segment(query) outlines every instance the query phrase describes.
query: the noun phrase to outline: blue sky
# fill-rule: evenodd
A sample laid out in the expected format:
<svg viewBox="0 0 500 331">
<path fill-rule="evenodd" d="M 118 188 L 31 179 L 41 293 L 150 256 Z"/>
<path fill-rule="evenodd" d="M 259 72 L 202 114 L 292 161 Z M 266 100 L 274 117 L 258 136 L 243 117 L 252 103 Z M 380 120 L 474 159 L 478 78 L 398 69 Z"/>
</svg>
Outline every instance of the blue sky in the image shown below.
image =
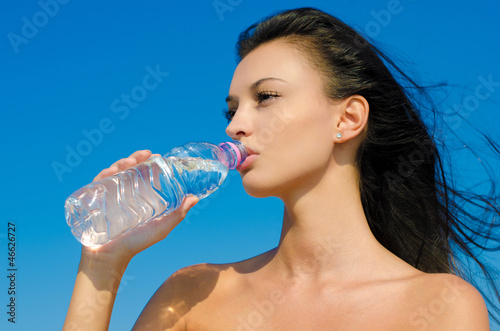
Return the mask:
<svg viewBox="0 0 500 331">
<path fill-rule="evenodd" d="M 5 1 L 0 12 L 0 106 L 3 115 L 1 131 L 3 188 L 0 227 L 0 303 L 4 310 L 9 299 L 7 293 L 7 229 L 9 221 L 16 225 L 16 325 L 8 323 L 5 311 L 0 314 L 0 330 L 55 330 L 61 328 L 69 302 L 79 260 L 80 246 L 65 223 L 63 205 L 67 196 L 90 181 L 101 169 L 141 148 L 163 154 L 173 147 L 192 141 L 222 142 L 227 139 L 224 131 L 226 124 L 221 112 L 235 65 L 234 45 L 239 33 L 253 22 L 278 10 L 306 6 L 318 7 L 340 18 L 388 46 L 388 51 L 414 63 L 411 67 L 425 83 L 447 82 L 455 86 L 443 106 L 447 111 L 462 103 L 462 115 L 498 140 L 500 86 L 498 2 L 491 0 L 478 3 L 422 0 L 320 1 L 205 0 L 201 1 L 83 1 Z M 110 330 L 129 330 L 151 295 L 170 274 L 181 267 L 200 262 L 226 262 L 244 259 L 274 247 L 280 235 L 282 205 L 276 198 L 256 199 L 246 196 L 237 173 L 231 173 L 222 189 L 200 203 L 167 239 L 136 257 L 126 271 L 116 302 Z M 465 184 L 481 178 L 481 168 L 476 159 L 453 156 L 464 169 Z M 472 145 L 477 144 L 475 136 L 466 124 L 450 117 L 454 132 Z M 497 158 L 490 161 L 498 169 Z M 483 94 L 477 98 L 478 85 Z M 125 99 L 132 94 L 135 99 Z"/>
</svg>

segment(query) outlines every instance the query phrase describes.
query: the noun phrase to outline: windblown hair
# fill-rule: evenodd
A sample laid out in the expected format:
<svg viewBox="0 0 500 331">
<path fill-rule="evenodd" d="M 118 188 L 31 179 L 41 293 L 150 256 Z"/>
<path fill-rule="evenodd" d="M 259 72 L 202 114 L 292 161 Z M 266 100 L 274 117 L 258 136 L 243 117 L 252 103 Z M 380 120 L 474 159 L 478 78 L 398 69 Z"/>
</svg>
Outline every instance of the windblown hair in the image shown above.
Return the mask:
<svg viewBox="0 0 500 331">
<path fill-rule="evenodd" d="M 493 290 L 494 300 L 484 297 L 498 314 L 499 307 L 494 302 L 500 299 L 498 289 L 490 272 L 474 253 L 475 249 L 499 250 L 499 238 L 493 238 L 494 228 L 499 226 L 500 215 L 499 200 L 494 190 L 484 195 L 461 192 L 448 183 L 449 176 L 433 136 L 422 119 L 424 108 L 436 113 L 436 108 L 426 90 L 406 74 L 387 56 L 353 29 L 336 18 L 314 8 L 302 8 L 279 13 L 251 26 L 240 35 L 237 45 L 239 60 L 264 43 L 278 40 L 295 46 L 322 75 L 326 95 L 333 99 L 341 99 L 354 95 L 361 95 L 369 102 L 370 111 L 364 139 L 357 153 L 357 163 L 360 179 L 359 187 L 363 206 L 370 228 L 379 242 L 394 254 L 419 270 L 430 273 L 452 273 L 467 278 L 458 257 L 464 254 L 481 269 Z M 500 154 L 498 147 L 490 140 L 491 146 Z M 488 246 L 478 239 L 489 239 Z M 466 279 L 473 284 L 475 279 Z"/>
</svg>

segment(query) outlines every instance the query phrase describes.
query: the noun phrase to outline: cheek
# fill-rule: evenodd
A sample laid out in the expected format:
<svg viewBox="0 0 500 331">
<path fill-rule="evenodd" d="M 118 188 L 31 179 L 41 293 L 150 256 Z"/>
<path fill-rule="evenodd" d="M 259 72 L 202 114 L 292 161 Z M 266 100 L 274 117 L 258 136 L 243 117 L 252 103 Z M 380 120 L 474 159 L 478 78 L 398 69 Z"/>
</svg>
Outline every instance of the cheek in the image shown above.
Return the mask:
<svg viewBox="0 0 500 331">
<path fill-rule="evenodd" d="M 324 112 L 311 110 L 311 111 L 297 119 L 290 133 L 289 140 L 292 149 L 289 160 L 294 166 L 290 168 L 289 176 L 296 178 L 302 178 L 310 175 L 318 171 L 322 172 L 331 160 L 333 147 L 331 120 Z"/>
<path fill-rule="evenodd" d="M 261 117 L 257 124 L 258 130 L 255 131 L 254 144 L 262 153 L 255 169 L 244 175 L 243 184 L 248 194 L 257 197 L 276 195 L 284 189 L 291 189 L 296 185 L 302 183 L 319 171 L 324 171 L 325 167 L 330 160 L 333 146 L 331 120 L 324 112 L 311 110 L 311 104 L 309 109 L 298 107 L 304 110 L 288 116 L 271 116 L 267 118 Z"/>
<path fill-rule="evenodd" d="M 310 161 L 315 159 L 319 161 L 324 161 L 325 157 L 329 157 L 331 153 L 332 143 L 332 129 L 330 124 L 330 119 L 319 112 L 311 112 L 296 118 L 287 128 L 286 141 L 284 141 L 290 148 L 292 152 L 291 154 L 299 158 L 304 158 Z"/>
<path fill-rule="evenodd" d="M 290 178 L 297 177 L 324 167 L 331 159 L 333 145 L 331 128 L 326 121 L 326 119 L 319 116 L 297 116 L 294 120 L 289 122 L 280 132 L 276 132 L 274 139 L 268 146 L 266 158 L 267 168 L 269 172 L 283 180 L 283 177 Z"/>
<path fill-rule="evenodd" d="M 267 116 L 263 117 L 259 124 L 259 129 L 257 133 L 257 140 L 263 145 L 270 145 L 279 144 L 280 146 L 287 145 L 292 148 L 313 142 L 324 143 L 327 141 L 331 142 L 330 138 L 333 136 L 331 127 L 332 119 L 330 114 L 325 110 L 323 105 L 304 102 L 299 103 L 285 105 Z"/>
</svg>

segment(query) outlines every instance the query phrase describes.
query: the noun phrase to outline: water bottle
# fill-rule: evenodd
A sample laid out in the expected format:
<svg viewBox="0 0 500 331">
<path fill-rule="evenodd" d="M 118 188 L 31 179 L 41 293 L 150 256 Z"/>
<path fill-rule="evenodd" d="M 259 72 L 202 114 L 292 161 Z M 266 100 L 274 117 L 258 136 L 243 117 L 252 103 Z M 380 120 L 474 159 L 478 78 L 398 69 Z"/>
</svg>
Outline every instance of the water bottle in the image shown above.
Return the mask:
<svg viewBox="0 0 500 331">
<path fill-rule="evenodd" d="M 151 157 L 146 161 L 116 174 L 80 188 L 68 197 L 65 203 L 65 215 L 67 223 L 76 239 L 86 246 L 97 247 L 136 227 L 149 221 L 161 215 L 167 214 L 179 207 L 185 196 L 194 195 L 202 199 L 216 190 L 225 179 L 229 169 L 234 169 L 248 156 L 244 145 L 236 141 L 231 141 L 218 145 L 202 142 L 192 142 L 173 149 L 162 157 L 158 156 Z"/>
</svg>

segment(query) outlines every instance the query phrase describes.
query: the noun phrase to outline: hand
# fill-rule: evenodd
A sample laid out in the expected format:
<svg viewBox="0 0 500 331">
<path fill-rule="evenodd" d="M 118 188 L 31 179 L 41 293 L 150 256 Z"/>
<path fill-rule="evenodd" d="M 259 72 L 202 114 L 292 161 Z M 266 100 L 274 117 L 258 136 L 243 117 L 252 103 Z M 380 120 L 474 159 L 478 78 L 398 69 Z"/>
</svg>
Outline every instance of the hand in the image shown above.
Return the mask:
<svg viewBox="0 0 500 331">
<path fill-rule="evenodd" d="M 129 157 L 121 159 L 111 165 L 110 167 L 103 170 L 94 178 L 93 182 L 98 181 L 102 179 L 110 176 L 134 166 L 147 160 L 153 156 L 160 156 L 160 154 L 153 154 L 148 150 L 140 150 L 135 152 L 131 155 Z"/>
<path fill-rule="evenodd" d="M 101 260 L 105 259 L 105 262 L 120 265 L 126 264 L 138 253 L 152 245 L 166 238 L 172 229 L 183 220 L 187 213 L 198 201 L 198 197 L 186 197 L 178 209 L 167 215 L 157 218 L 135 228 L 124 234 L 101 246 L 96 248 L 82 247 L 82 258 L 84 257 Z M 135 152 L 127 158 L 121 159 L 113 164 L 108 168 L 101 171 L 93 180 L 97 181 L 134 166 L 147 160 L 152 156 L 159 156 L 159 154 L 153 154 L 148 150 L 141 150 Z"/>
</svg>

